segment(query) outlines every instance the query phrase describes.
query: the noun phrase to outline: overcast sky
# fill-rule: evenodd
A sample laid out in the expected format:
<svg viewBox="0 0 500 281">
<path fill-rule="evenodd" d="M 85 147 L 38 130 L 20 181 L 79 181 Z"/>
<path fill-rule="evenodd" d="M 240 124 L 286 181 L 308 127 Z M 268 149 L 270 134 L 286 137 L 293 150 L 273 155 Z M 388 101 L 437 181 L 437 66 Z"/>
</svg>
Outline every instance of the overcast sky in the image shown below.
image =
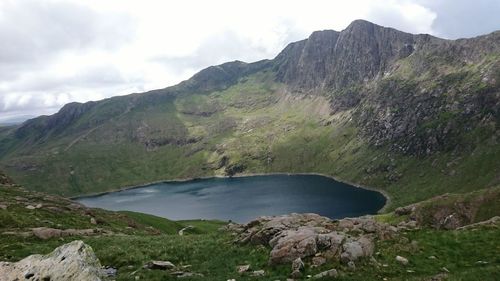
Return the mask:
<svg viewBox="0 0 500 281">
<path fill-rule="evenodd" d="M 288 43 L 306 38 L 312 31 L 326 29 L 342 30 L 354 19 L 365 19 L 381 25 L 393 27 L 407 32 L 424 33 L 451 39 L 476 36 L 500 29 L 500 0 L 395 0 L 373 1 L 363 0 L 331 1 L 254 0 L 250 1 L 226 0 L 195 1 L 113 0 L 71 0 L 63 1 L 41 0 L 0 0 L 0 122 L 14 117 L 55 113 L 63 104 L 73 101 L 80 102 L 170 86 L 183 80 L 205 67 L 237 59 L 249 62 L 266 58 L 272 58 Z"/>
</svg>

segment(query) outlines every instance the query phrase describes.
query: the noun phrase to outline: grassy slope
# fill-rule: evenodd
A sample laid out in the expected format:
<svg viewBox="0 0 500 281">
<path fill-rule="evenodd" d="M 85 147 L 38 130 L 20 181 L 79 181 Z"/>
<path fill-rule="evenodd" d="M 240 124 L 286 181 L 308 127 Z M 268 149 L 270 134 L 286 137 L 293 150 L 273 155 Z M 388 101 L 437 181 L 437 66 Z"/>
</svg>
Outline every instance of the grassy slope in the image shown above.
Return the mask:
<svg viewBox="0 0 500 281">
<path fill-rule="evenodd" d="M 224 223 L 213 221 L 189 221 L 175 222 L 148 215 L 128 212 L 120 213 L 91 209 L 91 213 L 99 220 L 99 227 L 114 231 L 114 235 L 86 237 L 67 237 L 44 240 L 28 237 L 0 234 L 0 260 L 15 261 L 35 253 L 48 253 L 58 246 L 76 239 L 81 239 L 92 246 L 103 265 L 116 267 L 119 271 L 116 280 L 130 280 L 137 276 L 142 280 L 177 280 L 167 272 L 141 269 L 143 265 L 150 260 L 168 260 L 178 265 L 191 265 L 190 272 L 202 273 L 204 277 L 187 278 L 186 280 L 226 280 L 232 278 L 239 280 L 256 280 L 248 275 L 239 276 L 235 269 L 237 265 L 250 264 L 254 270 L 263 269 L 267 272 L 265 280 L 285 280 L 290 272 L 289 265 L 272 267 L 267 264 L 269 248 L 237 245 L 231 243 L 233 238 L 228 233 L 218 230 Z M 500 225 L 462 231 L 442 231 L 427 229 L 406 232 L 396 239 L 376 243 L 376 258 L 379 266 L 368 260 L 357 262 L 357 271 L 351 272 L 344 266 L 334 262 L 315 269 L 307 268 L 305 274 L 313 274 L 335 267 L 343 273 L 339 280 L 381 280 L 386 277 L 390 280 L 423 280 L 442 272 L 444 267 L 449 271 L 447 280 L 495 280 L 500 269 L 500 260 L 498 256 L 500 249 L 497 239 L 500 234 Z M 17 195 L 33 201 L 62 208 L 71 202 L 63 199 L 47 199 L 44 194 L 27 192 L 17 188 L 0 186 L 2 203 L 9 203 L 7 210 L 0 209 L 1 222 L 0 233 L 16 230 L 22 231 L 34 226 L 52 226 L 59 223 L 60 228 L 75 227 L 92 227 L 86 213 L 68 210 L 62 215 L 49 215 L 44 208 L 33 210 L 25 209 L 24 204 L 14 199 Z M 188 232 L 185 236 L 177 236 L 177 230 L 187 225 L 193 225 L 197 231 Z M 397 254 L 407 257 L 410 262 L 408 266 L 402 266 L 393 259 Z M 16 223 L 9 224 L 7 217 L 12 218 Z M 429 259 L 429 256 L 436 256 L 437 260 Z M 151 232 L 151 227 L 157 230 Z M 488 262 L 483 264 L 477 261 Z"/>
<path fill-rule="evenodd" d="M 497 184 L 499 180 L 500 146 L 489 139 L 478 139 L 475 130 L 463 136 L 472 139 L 475 149 L 464 153 L 439 153 L 426 157 L 413 157 L 389 152 L 383 147 L 376 148 L 365 143 L 351 121 L 351 111 L 343 111 L 330 117 L 328 103 L 324 97 L 299 97 L 284 92 L 282 86 L 273 82 L 272 72 L 261 72 L 246 78 L 225 91 L 208 94 L 189 94 L 167 99 L 150 106 L 136 108 L 105 123 L 67 149 L 68 145 L 81 135 L 70 135 L 44 145 L 35 152 L 20 150 L 3 159 L 0 165 L 17 181 L 32 189 L 65 195 L 86 194 L 162 180 L 217 175 L 223 175 L 225 171 L 217 166 L 223 156 L 230 158 L 227 165 L 243 165 L 246 173 L 291 172 L 313 172 L 331 175 L 343 180 L 386 190 L 392 199 L 391 208 L 422 200 L 447 192 L 466 192 Z M 194 143 L 180 144 L 173 143 L 150 148 L 139 140 L 142 135 L 147 139 L 197 139 Z M 100 114 L 94 112 L 90 117 L 82 118 L 81 122 Z M 322 125 L 328 121 L 332 123 L 328 126 Z"/>
</svg>

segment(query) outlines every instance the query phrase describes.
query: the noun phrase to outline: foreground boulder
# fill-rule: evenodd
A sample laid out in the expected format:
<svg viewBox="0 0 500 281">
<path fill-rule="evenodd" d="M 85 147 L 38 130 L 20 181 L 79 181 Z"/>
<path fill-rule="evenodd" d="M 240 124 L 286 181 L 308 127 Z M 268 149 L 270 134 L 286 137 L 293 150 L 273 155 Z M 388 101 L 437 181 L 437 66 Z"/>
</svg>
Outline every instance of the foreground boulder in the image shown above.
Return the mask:
<svg viewBox="0 0 500 281">
<path fill-rule="evenodd" d="M 51 253 L 47 255 L 31 255 L 20 261 L 15 263 L 4 262 L 0 262 L 0 281 L 21 280 L 39 280 L 62 281 L 77 281 L 81 280 L 92 281 L 96 281 L 101 280 L 102 276 L 101 267 L 100 263 L 91 247 L 78 240 L 66 244 L 57 248 Z"/>
</svg>

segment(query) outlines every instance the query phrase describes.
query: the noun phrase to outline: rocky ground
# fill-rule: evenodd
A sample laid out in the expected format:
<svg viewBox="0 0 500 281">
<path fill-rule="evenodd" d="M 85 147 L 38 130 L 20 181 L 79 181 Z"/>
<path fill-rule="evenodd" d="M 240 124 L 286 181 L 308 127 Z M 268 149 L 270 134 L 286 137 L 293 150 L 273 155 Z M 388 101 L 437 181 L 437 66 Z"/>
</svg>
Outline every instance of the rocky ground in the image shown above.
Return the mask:
<svg viewBox="0 0 500 281">
<path fill-rule="evenodd" d="M 384 243 L 395 243 L 403 254 L 393 254 L 392 258 L 395 265 L 409 273 L 416 272 L 411 265 L 414 261 L 405 254 L 423 249 L 417 240 L 409 240 L 407 233 L 420 231 L 420 227 L 415 219 L 400 220 L 397 224 L 382 222 L 376 217 L 370 216 L 333 220 L 314 214 L 293 214 L 269 217 L 260 217 L 246 224 L 227 224 L 222 231 L 229 234 L 234 238 L 231 242 L 234 246 L 249 244 L 253 247 L 268 247 L 268 266 L 265 270 L 254 264 L 240 264 L 234 268 L 233 276 L 237 275 L 241 278 L 230 278 L 226 280 L 250 279 L 268 280 L 276 268 L 288 267 L 287 280 L 313 279 L 330 280 L 364 280 L 366 279 L 348 278 L 356 272 L 362 272 L 368 269 L 390 267 L 381 260 L 380 245 Z M 103 267 L 90 246 L 79 240 L 76 240 L 58 247 L 48 255 L 31 255 L 17 262 L 0 262 L 0 280 L 111 280 L 117 278 L 117 269 L 113 267 Z M 141 270 L 145 271 L 160 272 L 164 277 L 200 280 L 210 279 L 203 274 L 192 270 L 190 265 L 175 264 L 167 260 L 150 260 L 128 275 L 139 281 L 141 275 L 136 273 Z M 487 221 L 461 227 L 460 231 L 471 229 L 477 230 L 484 226 L 500 228 L 500 219 L 495 217 Z M 450 270 L 443 266 L 438 273 L 424 280 L 455 280 L 449 278 Z M 437 260 L 444 257 L 429 255 L 428 260 Z M 476 265 L 487 265 L 489 261 L 479 260 Z M 382 281 L 390 279 L 381 276 Z M 408 209 L 416 210 L 415 205 Z M 390 280 L 401 280 L 397 277 Z"/>
<path fill-rule="evenodd" d="M 271 248 L 269 259 L 269 264 L 273 265 L 280 264 L 291 264 L 291 278 L 304 278 L 302 272 L 306 266 L 314 268 L 335 262 L 343 264 L 350 270 L 354 270 L 359 259 L 367 259 L 374 263 L 379 264 L 374 257 L 376 241 L 393 240 L 398 237 L 401 232 L 417 229 L 417 221 L 411 219 L 407 221 L 402 221 L 395 225 L 378 221 L 372 216 L 334 220 L 315 214 L 294 214 L 270 217 L 260 217 L 246 224 L 231 224 L 226 227 L 235 237 L 235 242 L 241 244 L 263 245 Z M 313 275 L 312 278 L 335 277 L 339 274 L 335 267 Z M 394 259 L 403 264 L 408 264 L 408 259 L 397 255 Z"/>
<path fill-rule="evenodd" d="M 401 229 L 407 229 L 408 225 L 415 227 L 414 224 L 403 224 L 399 227 L 395 227 L 388 224 L 378 222 L 372 217 L 350 218 L 334 221 L 316 214 L 294 214 L 272 217 L 261 217 L 244 225 L 231 224 L 227 227 L 236 237 L 236 242 L 267 246 L 271 248 L 269 259 L 270 264 L 292 263 L 291 277 L 296 278 L 302 277 L 303 266 L 319 267 L 331 261 L 339 261 L 351 268 L 355 268 L 358 260 L 362 258 L 370 258 L 374 254 L 375 246 L 375 239 L 384 240 L 394 238 Z M 337 270 L 333 268 L 326 271 L 316 274 L 315 278 L 327 276 L 333 277 L 337 275 Z M 302 259 L 308 259 L 305 264 Z"/>
</svg>

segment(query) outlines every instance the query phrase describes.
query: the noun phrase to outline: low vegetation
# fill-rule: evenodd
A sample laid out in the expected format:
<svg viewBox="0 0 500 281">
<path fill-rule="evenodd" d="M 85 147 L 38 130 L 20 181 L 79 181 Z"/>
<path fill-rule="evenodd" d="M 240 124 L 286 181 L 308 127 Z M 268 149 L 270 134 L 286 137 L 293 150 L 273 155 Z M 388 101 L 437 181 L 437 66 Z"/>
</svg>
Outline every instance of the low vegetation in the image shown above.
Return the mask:
<svg viewBox="0 0 500 281">
<path fill-rule="evenodd" d="M 102 265 L 118 269 L 114 280 L 178 280 L 171 272 L 142 268 L 150 260 L 168 260 L 186 271 L 202 275 L 189 277 L 185 280 L 225 280 L 233 278 L 237 280 L 286 280 L 290 273 L 290 265 L 278 265 L 272 266 L 268 263 L 270 247 L 235 244 L 233 235 L 221 228 L 227 224 L 219 221 L 173 221 L 149 215 L 131 212 L 115 212 L 87 208 L 60 197 L 27 191 L 15 185 L 8 184 L 0 186 L 1 201 L 0 216 L 0 261 L 16 261 L 35 253 L 47 254 L 58 246 L 80 238 L 93 248 Z M 366 258 L 356 263 L 356 269 L 352 270 L 340 262 L 330 262 L 317 268 L 305 267 L 304 278 L 334 267 L 341 273 L 337 280 L 428 280 L 436 276 L 446 276 L 448 280 L 496 280 L 496 274 L 500 271 L 499 246 L 496 239 L 500 234 L 500 224 L 490 224 L 463 230 L 439 230 L 429 227 L 405 231 L 395 238 L 376 242 L 375 254 L 372 259 Z M 60 237 L 41 239 L 28 233 L 32 227 L 77 228 L 103 229 L 100 235 Z M 451 194 L 447 202 L 468 202 L 477 198 L 487 198 L 482 207 L 489 214 L 498 214 L 498 189 L 481 191 L 463 196 Z M 265 277 L 252 277 L 250 273 L 238 274 L 236 266 L 251 264 L 251 270 L 265 270 Z M 390 213 L 376 217 L 384 221 L 397 224 L 404 218 Z M 408 265 L 402 265 L 394 259 L 398 255 L 403 256 L 409 260 Z M 428 210 L 428 204 L 423 202 L 421 208 Z M 182 235 L 177 232 L 190 225 Z M 96 224 L 91 223 L 91 218 L 95 218 Z M 54 208 L 60 209 L 57 213 L 53 213 Z M 485 218 L 480 211 L 478 217 Z"/>
</svg>

